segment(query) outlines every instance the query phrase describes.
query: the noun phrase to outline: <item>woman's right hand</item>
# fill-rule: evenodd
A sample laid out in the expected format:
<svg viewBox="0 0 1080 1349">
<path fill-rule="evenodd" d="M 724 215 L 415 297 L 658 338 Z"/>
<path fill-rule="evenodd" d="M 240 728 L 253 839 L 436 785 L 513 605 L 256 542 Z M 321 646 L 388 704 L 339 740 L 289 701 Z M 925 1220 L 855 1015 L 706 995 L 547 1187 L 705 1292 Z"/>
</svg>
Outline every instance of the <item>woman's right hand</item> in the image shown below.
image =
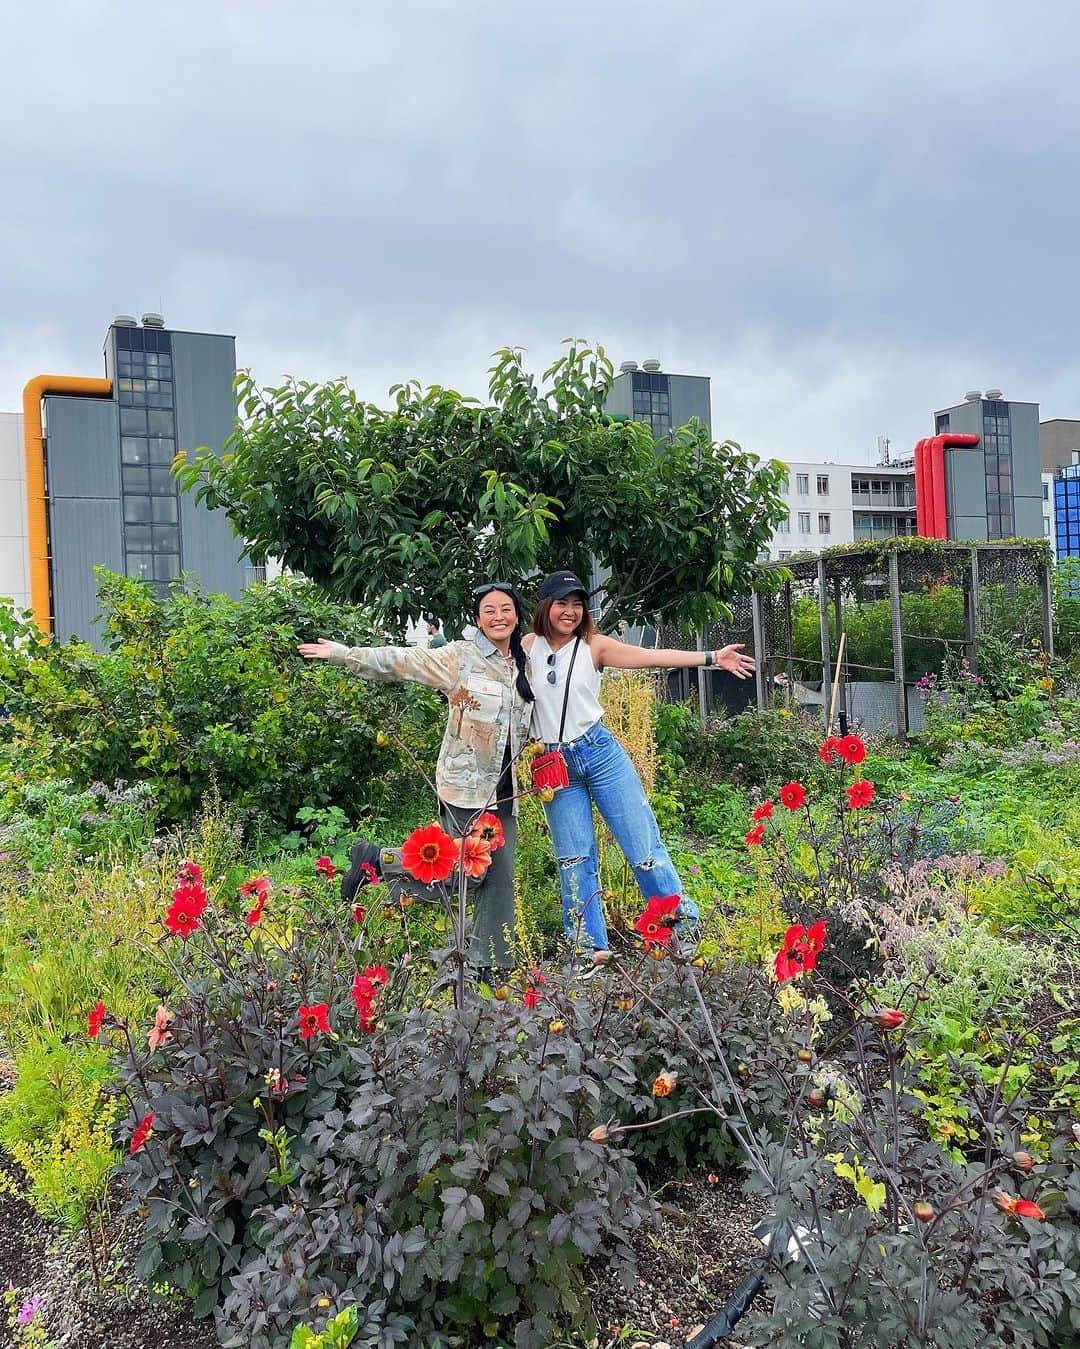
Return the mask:
<svg viewBox="0 0 1080 1349">
<path fill-rule="evenodd" d="M 328 659 L 332 653 L 335 644 L 326 638 L 319 638 L 315 642 L 299 644 L 297 648 L 299 654 L 308 659 Z"/>
</svg>

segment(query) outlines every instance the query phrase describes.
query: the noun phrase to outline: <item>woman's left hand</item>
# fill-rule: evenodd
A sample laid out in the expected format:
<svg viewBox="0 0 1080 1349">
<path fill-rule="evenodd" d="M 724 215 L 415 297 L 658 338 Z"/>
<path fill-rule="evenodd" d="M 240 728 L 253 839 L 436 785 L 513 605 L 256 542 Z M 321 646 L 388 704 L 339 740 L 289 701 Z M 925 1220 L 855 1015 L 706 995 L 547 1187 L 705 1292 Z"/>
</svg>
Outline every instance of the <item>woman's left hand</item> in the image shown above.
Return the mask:
<svg viewBox="0 0 1080 1349">
<path fill-rule="evenodd" d="M 744 644 L 737 643 L 728 645 L 713 652 L 713 665 L 724 669 L 741 679 L 749 678 L 756 668 L 756 663 L 753 657 L 744 653 Z"/>
</svg>

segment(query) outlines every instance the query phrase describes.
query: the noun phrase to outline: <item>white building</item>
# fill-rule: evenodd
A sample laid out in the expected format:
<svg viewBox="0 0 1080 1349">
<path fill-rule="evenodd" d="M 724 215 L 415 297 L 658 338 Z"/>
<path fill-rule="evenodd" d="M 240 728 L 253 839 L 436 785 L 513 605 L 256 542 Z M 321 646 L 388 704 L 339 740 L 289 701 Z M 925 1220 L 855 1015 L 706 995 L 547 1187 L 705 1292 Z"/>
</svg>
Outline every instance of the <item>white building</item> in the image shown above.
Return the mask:
<svg viewBox="0 0 1080 1349">
<path fill-rule="evenodd" d="M 788 508 L 787 518 L 781 522 L 770 545 L 769 558 L 778 561 L 799 553 L 862 540 L 876 540 L 916 532 L 914 473 L 910 464 L 879 465 L 786 461 L 789 477 L 784 494 Z"/>
<path fill-rule="evenodd" d="M 23 439 L 23 419 L 21 414 L 0 412 L 0 597 L 12 599 L 18 608 L 30 608 L 29 551 L 26 511 L 25 453 Z"/>
<path fill-rule="evenodd" d="M 1049 541 L 1053 556 L 1056 561 L 1056 535 L 1054 489 L 1054 472 L 1041 472 L 1042 509 L 1043 527 L 1044 535 Z"/>
</svg>

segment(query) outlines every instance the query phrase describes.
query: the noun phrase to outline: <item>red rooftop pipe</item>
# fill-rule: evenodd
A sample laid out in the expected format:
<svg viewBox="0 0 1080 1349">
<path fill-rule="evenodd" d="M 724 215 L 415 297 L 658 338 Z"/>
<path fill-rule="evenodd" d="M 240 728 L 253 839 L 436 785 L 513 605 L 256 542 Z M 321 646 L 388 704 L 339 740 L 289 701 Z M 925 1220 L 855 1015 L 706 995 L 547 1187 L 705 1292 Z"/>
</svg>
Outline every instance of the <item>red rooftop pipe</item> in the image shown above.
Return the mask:
<svg viewBox="0 0 1080 1349">
<path fill-rule="evenodd" d="M 979 444 L 980 436 L 973 434 L 949 433 L 922 440 L 915 447 L 916 499 L 917 528 L 920 536 L 947 539 L 947 510 L 944 465 L 944 449 L 949 448 L 973 448 Z"/>
</svg>

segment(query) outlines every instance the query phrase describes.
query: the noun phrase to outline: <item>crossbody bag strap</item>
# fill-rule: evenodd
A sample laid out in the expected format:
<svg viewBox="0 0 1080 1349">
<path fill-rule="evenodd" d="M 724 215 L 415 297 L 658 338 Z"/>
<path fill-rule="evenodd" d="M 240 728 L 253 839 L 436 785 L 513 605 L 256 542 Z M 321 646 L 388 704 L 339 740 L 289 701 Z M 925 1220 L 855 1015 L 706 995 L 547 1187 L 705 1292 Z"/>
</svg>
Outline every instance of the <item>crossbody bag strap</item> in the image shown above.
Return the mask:
<svg viewBox="0 0 1080 1349">
<path fill-rule="evenodd" d="M 573 668 L 581 641 L 581 637 L 576 637 L 568 669 L 558 736 L 558 744 L 561 748 L 564 733 Z"/>
</svg>

